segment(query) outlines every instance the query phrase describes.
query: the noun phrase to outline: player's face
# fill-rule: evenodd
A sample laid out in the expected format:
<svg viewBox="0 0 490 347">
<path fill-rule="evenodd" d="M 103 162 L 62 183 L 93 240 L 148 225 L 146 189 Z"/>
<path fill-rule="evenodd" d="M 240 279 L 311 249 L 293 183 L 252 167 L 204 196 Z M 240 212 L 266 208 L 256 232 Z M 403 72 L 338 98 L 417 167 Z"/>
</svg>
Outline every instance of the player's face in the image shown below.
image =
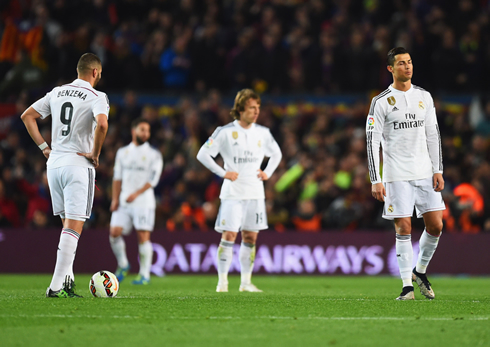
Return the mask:
<svg viewBox="0 0 490 347">
<path fill-rule="evenodd" d="M 412 77 L 413 73 L 413 67 L 411 58 L 409 54 L 405 53 L 406 54 L 399 54 L 395 56 L 395 61 L 393 67 L 388 66 L 388 70 L 393 73 L 394 79 L 403 82 L 409 81 Z"/>
<path fill-rule="evenodd" d="M 143 123 L 138 124 L 138 126 L 132 130 L 133 136 L 133 140 L 135 140 L 140 145 L 146 142 L 150 137 L 150 125 L 147 123 L 143 122 Z"/>
<path fill-rule="evenodd" d="M 249 99 L 246 103 L 244 109 L 244 111 L 240 112 L 240 120 L 248 124 L 254 123 L 256 122 L 259 115 L 260 109 L 260 105 L 257 100 L 253 99 Z"/>
</svg>

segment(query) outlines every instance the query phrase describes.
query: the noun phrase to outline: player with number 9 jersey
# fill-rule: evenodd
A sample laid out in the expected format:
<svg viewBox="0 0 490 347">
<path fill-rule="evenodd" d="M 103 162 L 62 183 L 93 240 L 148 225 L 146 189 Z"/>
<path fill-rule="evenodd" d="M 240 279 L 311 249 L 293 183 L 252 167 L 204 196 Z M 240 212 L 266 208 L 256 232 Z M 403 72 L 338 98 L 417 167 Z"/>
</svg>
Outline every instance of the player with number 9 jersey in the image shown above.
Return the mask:
<svg viewBox="0 0 490 347">
<path fill-rule="evenodd" d="M 78 78 L 71 83 L 57 87 L 29 107 L 21 117 L 31 137 L 47 159 L 47 175 L 54 215 L 60 216 L 63 226 L 58 247 L 57 259 L 52 280 L 46 292 L 46 297 L 53 298 L 79 297 L 74 291 L 73 261 L 85 220 L 90 218 L 94 198 L 95 176 L 95 169 L 98 165 L 101 150 L 108 128 L 109 102 L 107 96 L 94 88 L 101 78 L 102 66 L 100 59 L 95 54 L 87 53 L 81 56 L 77 65 Z M 51 115 L 52 121 L 52 148 L 45 142 L 37 124 L 37 118 L 43 119 Z"/>
</svg>

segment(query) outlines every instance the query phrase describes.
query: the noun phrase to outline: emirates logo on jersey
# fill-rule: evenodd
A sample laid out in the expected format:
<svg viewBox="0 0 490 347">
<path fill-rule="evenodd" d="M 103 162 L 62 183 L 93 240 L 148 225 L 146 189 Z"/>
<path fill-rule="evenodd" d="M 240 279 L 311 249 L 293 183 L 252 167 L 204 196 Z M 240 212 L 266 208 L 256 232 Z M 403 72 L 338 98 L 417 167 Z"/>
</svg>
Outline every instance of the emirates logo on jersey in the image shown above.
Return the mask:
<svg viewBox="0 0 490 347">
<path fill-rule="evenodd" d="M 392 106 L 394 106 L 396 103 L 396 99 L 392 96 L 388 98 L 387 99 L 388 103 Z"/>
<path fill-rule="evenodd" d="M 237 131 L 233 131 L 232 134 L 233 139 L 235 139 L 235 141 L 238 137 L 238 132 Z"/>
<path fill-rule="evenodd" d="M 421 101 L 419 101 L 418 107 L 421 109 L 425 109 L 424 103 Z"/>
</svg>

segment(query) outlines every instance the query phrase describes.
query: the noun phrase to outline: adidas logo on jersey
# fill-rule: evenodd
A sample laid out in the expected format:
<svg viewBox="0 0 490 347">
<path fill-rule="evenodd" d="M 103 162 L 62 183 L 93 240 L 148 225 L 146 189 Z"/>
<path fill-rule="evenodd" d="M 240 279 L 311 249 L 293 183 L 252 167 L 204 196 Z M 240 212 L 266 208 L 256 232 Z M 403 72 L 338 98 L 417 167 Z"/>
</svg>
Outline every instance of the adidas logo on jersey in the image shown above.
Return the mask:
<svg viewBox="0 0 490 347">
<path fill-rule="evenodd" d="M 398 111 L 398 109 L 395 105 L 395 107 L 393 107 L 392 112 L 397 111 Z"/>
<path fill-rule="evenodd" d="M 238 144 L 236 141 L 233 146 L 239 145 Z"/>
</svg>

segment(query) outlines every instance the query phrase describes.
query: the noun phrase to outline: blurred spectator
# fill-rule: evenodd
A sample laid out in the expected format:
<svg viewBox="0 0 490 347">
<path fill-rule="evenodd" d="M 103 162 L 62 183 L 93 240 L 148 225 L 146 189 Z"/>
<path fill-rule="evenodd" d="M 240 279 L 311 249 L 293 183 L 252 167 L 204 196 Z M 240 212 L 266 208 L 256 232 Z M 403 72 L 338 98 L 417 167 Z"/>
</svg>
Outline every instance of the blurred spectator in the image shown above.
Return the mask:
<svg viewBox="0 0 490 347">
<path fill-rule="evenodd" d="M 21 226 L 20 215 L 17 207 L 15 202 L 7 196 L 4 187 L 4 182 L 0 179 L 0 227 L 17 227 Z"/>
<path fill-rule="evenodd" d="M 316 211 L 315 205 L 312 200 L 304 200 L 299 202 L 298 206 L 298 210 L 296 214 L 292 218 L 292 222 L 296 230 L 304 232 L 318 232 L 321 228 L 321 217 Z"/>
<path fill-rule="evenodd" d="M 186 89 L 189 85 L 190 73 L 192 64 L 191 61 L 190 56 L 187 50 L 188 40 L 185 36 L 182 35 L 175 40 L 173 46 L 164 51 L 161 57 L 160 64 L 160 68 L 164 75 L 163 79 L 165 87 L 171 90 L 174 89 L 179 90 Z"/>
<path fill-rule="evenodd" d="M 464 233 L 478 233 L 481 229 L 481 221 L 476 220 L 482 218 L 484 210 L 484 201 L 482 196 L 479 191 L 482 188 L 480 183 L 474 179 L 473 184 L 463 183 L 457 186 L 454 190 L 454 195 L 460 199 L 457 202 L 457 210 L 459 217 L 459 226 Z"/>
<path fill-rule="evenodd" d="M 6 73 L 0 84 L 0 97 L 4 97 L 19 94 L 22 89 L 29 89 L 40 88 L 44 80 L 44 72 L 38 67 L 32 64 L 31 60 L 26 51 L 20 50 L 18 53 L 19 57 L 16 64 L 9 70 Z"/>
</svg>

